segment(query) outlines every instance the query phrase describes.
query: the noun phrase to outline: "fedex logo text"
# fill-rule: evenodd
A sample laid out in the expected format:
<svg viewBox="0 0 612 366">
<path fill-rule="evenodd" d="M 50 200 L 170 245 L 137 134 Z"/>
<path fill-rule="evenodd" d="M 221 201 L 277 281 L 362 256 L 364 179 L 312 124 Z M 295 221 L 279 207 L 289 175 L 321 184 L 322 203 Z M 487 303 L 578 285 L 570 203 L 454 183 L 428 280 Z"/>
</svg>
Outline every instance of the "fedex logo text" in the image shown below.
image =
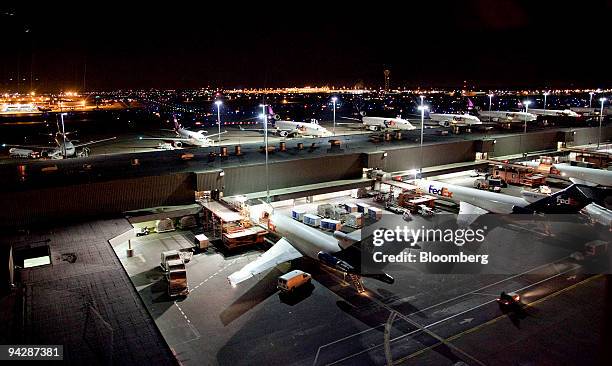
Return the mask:
<svg viewBox="0 0 612 366">
<path fill-rule="evenodd" d="M 556 199 L 557 205 L 577 205 L 578 203 L 577 201 L 570 197 L 567 197 L 566 199 L 560 196 L 559 195 Z"/>
<path fill-rule="evenodd" d="M 449 191 L 448 188 L 444 187 L 443 187 L 440 189 L 437 188 L 432 185 L 430 185 L 428 191 L 428 192 L 432 194 L 450 198 L 452 198 L 453 192 Z"/>
</svg>

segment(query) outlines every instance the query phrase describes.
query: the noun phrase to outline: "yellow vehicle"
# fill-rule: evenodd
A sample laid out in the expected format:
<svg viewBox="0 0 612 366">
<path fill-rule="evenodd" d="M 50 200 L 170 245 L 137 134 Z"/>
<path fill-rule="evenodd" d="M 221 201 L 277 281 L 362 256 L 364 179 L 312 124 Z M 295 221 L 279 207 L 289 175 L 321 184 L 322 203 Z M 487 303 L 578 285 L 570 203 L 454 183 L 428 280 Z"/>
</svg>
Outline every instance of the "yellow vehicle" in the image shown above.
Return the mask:
<svg viewBox="0 0 612 366">
<path fill-rule="evenodd" d="M 300 270 L 293 270 L 283 275 L 278 278 L 277 287 L 280 291 L 285 292 L 292 292 L 301 286 L 305 284 L 311 284 L 311 275 L 307 273 Z"/>
</svg>

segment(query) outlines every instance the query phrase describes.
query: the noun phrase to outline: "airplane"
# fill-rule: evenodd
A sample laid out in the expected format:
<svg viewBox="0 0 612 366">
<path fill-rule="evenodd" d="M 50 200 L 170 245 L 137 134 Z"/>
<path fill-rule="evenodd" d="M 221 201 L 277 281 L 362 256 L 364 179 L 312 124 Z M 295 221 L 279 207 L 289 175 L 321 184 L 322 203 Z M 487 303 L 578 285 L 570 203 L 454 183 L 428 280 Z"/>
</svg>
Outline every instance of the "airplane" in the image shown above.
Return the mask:
<svg viewBox="0 0 612 366">
<path fill-rule="evenodd" d="M 282 137 L 310 136 L 315 137 L 328 137 L 334 134 L 324 127 L 319 125 L 318 121 L 314 119 L 309 122 L 298 122 L 285 120 L 281 120 L 279 114 L 275 114 L 271 106 L 267 106 L 266 117 L 266 121 L 272 121 L 271 125 L 267 130 L 268 134 L 273 134 Z M 241 125 L 239 125 L 240 131 L 250 131 L 265 132 L 266 130 L 262 128 L 245 128 Z M 257 118 L 263 118 L 262 114 Z"/>
<path fill-rule="evenodd" d="M 172 141 L 172 145 L 176 148 L 181 148 L 185 144 L 200 147 L 210 147 L 213 143 L 211 137 L 227 133 L 227 131 L 215 134 L 205 135 L 206 131 L 199 131 L 195 132 L 184 128 L 179 124 L 176 117 L 174 117 L 174 124 L 175 128 L 172 130 L 176 135 L 178 137 L 165 137 L 161 138 L 155 137 L 139 137 L 139 140 L 151 140 Z"/>
<path fill-rule="evenodd" d="M 415 181 L 415 185 L 427 193 L 437 197 L 459 203 L 460 207 L 459 214 L 475 215 L 476 216 L 488 213 L 504 214 L 519 213 L 570 214 L 578 212 L 589 204 L 601 202 L 603 196 L 607 191 L 586 185 L 574 184 L 564 189 L 536 200 L 532 200 L 525 196 L 519 197 L 450 184 L 437 181 L 420 179 Z"/>
<path fill-rule="evenodd" d="M 468 127 L 478 125 L 482 125 L 481 121 L 478 117 L 468 114 L 450 114 L 430 113 L 429 116 L 431 120 L 444 127 L 449 127 L 453 126 L 462 127 Z"/>
<path fill-rule="evenodd" d="M 536 115 L 541 116 L 545 116 L 568 117 L 572 117 L 576 118 L 581 116 L 577 113 L 569 109 L 560 110 L 546 109 L 539 109 L 531 108 L 533 109 L 529 109 L 529 112 Z"/>
<path fill-rule="evenodd" d="M 278 120 L 274 120 L 271 126 L 267 129 L 268 133 L 276 134 L 281 137 L 309 136 L 318 137 L 328 137 L 333 135 L 331 132 L 314 120 L 308 123 L 306 122 L 301 122 Z M 264 129 L 251 129 L 253 128 L 246 129 L 239 124 L 240 131 L 253 131 L 264 132 Z"/>
<path fill-rule="evenodd" d="M 523 112 L 501 111 L 479 111 L 479 118 L 490 120 L 494 122 L 501 123 L 516 123 L 533 122 L 537 120 L 537 115 L 530 113 Z"/>
<path fill-rule="evenodd" d="M 68 133 L 64 129 L 64 118 L 65 113 L 60 113 L 61 123 L 61 130 L 58 123 L 58 131 L 55 135 L 54 138 L 56 146 L 17 145 L 9 144 L 2 144 L 2 147 L 11 147 L 9 150 L 9 156 L 16 158 L 39 158 L 39 157 L 55 159 L 61 159 L 73 157 L 80 157 L 87 156 L 90 151 L 86 147 L 91 145 L 109 141 L 116 139 L 115 137 L 91 141 L 84 143 L 75 143 L 67 139 Z M 77 153 L 77 148 L 85 148 L 78 152 Z"/>
<path fill-rule="evenodd" d="M 360 240 L 354 233 L 348 234 L 337 231 L 331 236 L 284 215 L 272 212 L 266 224 L 260 224 L 267 230 L 277 234 L 282 237 L 278 242 L 252 262 L 249 263 L 239 270 L 229 275 L 228 280 L 232 286 L 247 280 L 252 277 L 281 263 L 306 256 L 345 274 L 358 275 L 356 267 L 337 257 L 336 254 Z M 393 278 L 386 273 L 367 275 L 389 284 L 394 282 Z M 264 205 L 251 206 L 251 214 L 252 218 L 262 217 L 256 213 L 265 211 Z"/>
<path fill-rule="evenodd" d="M 564 163 L 552 164 L 551 168 L 554 172 L 556 170 L 560 176 L 568 178 L 572 183 L 593 186 L 597 186 L 612 187 L 612 171 L 601 169 L 574 166 Z M 541 163 L 537 161 L 532 161 L 523 163 L 529 166 L 538 167 Z"/>
<path fill-rule="evenodd" d="M 397 116 L 396 118 L 378 117 L 372 117 L 362 114 L 362 117 L 358 119 L 356 118 L 342 117 L 345 119 L 353 120 L 362 122 L 362 127 L 368 130 L 375 131 L 379 131 L 387 129 L 410 131 L 411 130 L 415 130 L 416 128 L 412 123 L 407 120 L 401 118 L 401 116 Z"/>
<path fill-rule="evenodd" d="M 550 165 L 551 171 L 569 179 L 572 183 L 595 187 L 603 187 L 608 188 L 612 187 L 612 171 L 600 169 L 574 166 L 563 163 Z M 612 210 L 605 207 L 605 203 L 603 204 L 591 203 L 583 208 L 582 212 L 594 222 L 599 223 L 605 227 L 612 227 Z M 537 167 L 542 163 L 540 162 L 526 162 L 525 165 Z"/>
</svg>

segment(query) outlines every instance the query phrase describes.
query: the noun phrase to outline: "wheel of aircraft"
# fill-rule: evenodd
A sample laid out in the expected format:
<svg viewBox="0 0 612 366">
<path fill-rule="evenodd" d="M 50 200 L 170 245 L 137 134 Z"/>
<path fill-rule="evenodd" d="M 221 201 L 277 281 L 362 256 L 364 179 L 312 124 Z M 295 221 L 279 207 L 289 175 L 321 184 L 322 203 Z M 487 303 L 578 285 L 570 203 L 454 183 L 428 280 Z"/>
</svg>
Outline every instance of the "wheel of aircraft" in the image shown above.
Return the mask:
<svg viewBox="0 0 612 366">
<path fill-rule="evenodd" d="M 182 146 L 182 142 L 180 141 L 176 141 L 173 143 L 174 147 L 179 148 L 183 147 Z"/>
<path fill-rule="evenodd" d="M 274 114 L 273 117 L 274 120 L 280 120 L 280 115 L 278 114 Z"/>
<path fill-rule="evenodd" d="M 279 131 L 279 136 L 282 137 L 287 137 L 289 135 L 288 131 Z"/>
</svg>

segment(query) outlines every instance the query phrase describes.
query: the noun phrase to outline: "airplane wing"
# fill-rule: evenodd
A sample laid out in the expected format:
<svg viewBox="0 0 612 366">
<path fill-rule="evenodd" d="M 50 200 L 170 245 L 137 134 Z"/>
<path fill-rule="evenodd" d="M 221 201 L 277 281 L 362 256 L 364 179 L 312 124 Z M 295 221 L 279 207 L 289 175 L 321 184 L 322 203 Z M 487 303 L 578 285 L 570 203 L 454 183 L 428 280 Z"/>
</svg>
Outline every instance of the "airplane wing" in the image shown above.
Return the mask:
<svg viewBox="0 0 612 366">
<path fill-rule="evenodd" d="M 54 145 L 41 146 L 33 145 L 24 145 L 6 144 L 2 144 L 1 147 L 10 147 L 27 149 L 31 149 L 42 150 L 56 148 L 56 146 Z"/>
<path fill-rule="evenodd" d="M 223 134 L 227 133 L 227 131 L 222 131 L 224 132 L 213 134 L 205 135 L 206 138 L 211 138 L 213 136 L 219 136 Z"/>
<path fill-rule="evenodd" d="M 92 141 L 80 144 L 74 144 L 74 147 L 77 148 L 86 146 L 90 145 L 104 142 L 109 141 L 116 139 L 116 137 L 112 137 L 110 138 L 104 139 Z"/>
<path fill-rule="evenodd" d="M 166 138 L 160 137 L 139 137 L 139 140 L 152 140 L 173 141 L 177 141 L 188 142 L 192 140 L 187 138 L 171 137 L 164 137 Z"/>
<path fill-rule="evenodd" d="M 281 238 L 275 245 L 261 255 L 254 261 L 249 263 L 239 270 L 231 274 L 228 279 L 233 286 L 279 264 L 297 258 L 302 257 L 302 254 L 293 247 L 285 238 Z"/>
<path fill-rule="evenodd" d="M 241 126 L 243 125 L 238 125 L 239 129 L 242 131 L 250 131 L 261 132 L 261 133 L 265 132 L 265 129 L 261 128 L 245 128 Z M 274 133 L 276 132 L 276 128 L 271 126 L 267 129 L 268 133 Z"/>
<path fill-rule="evenodd" d="M 469 203 L 461 201 L 460 204 L 459 214 L 457 220 L 457 224 L 464 226 L 469 226 L 481 215 L 488 213 L 488 211 L 479 207 L 473 205 Z"/>
</svg>

